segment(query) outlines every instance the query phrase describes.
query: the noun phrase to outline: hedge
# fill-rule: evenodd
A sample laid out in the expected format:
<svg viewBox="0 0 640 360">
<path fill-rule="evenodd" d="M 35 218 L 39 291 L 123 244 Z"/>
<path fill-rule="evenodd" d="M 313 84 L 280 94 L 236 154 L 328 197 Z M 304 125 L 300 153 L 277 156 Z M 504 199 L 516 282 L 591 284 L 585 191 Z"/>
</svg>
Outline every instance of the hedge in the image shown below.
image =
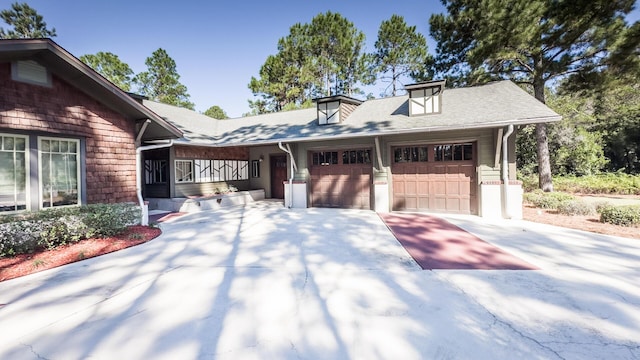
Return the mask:
<svg viewBox="0 0 640 360">
<path fill-rule="evenodd" d="M 138 205 L 127 203 L 120 204 L 95 204 L 77 207 L 71 207 L 48 209 L 39 211 L 0 216 L 0 257 L 6 257 L 24 253 L 30 253 L 44 248 L 49 249 L 88 238 L 112 236 L 121 232 L 128 226 L 138 223 L 141 215 Z"/>
</svg>

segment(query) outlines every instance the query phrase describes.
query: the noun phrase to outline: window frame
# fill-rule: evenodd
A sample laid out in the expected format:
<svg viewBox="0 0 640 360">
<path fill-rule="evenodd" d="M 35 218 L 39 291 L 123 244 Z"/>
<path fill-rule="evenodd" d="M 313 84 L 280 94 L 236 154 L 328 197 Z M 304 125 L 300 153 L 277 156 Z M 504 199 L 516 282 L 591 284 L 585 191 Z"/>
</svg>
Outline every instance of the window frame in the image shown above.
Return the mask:
<svg viewBox="0 0 640 360">
<path fill-rule="evenodd" d="M 25 209 L 15 209 L 17 206 L 17 199 L 16 201 L 17 194 L 15 184 L 14 185 L 14 210 L 0 211 L 0 214 L 9 214 L 16 213 L 24 211 L 31 211 L 31 200 L 30 167 L 30 140 L 29 136 L 25 135 L 8 133 L 0 133 L 0 137 L 14 137 L 14 145 L 15 143 L 15 138 L 20 138 L 25 140 L 24 160 L 25 164 L 25 189 L 24 187 L 25 195 Z M 13 152 L 14 154 L 14 165 L 15 163 L 15 157 L 16 149 L 15 151 L 15 144 Z M 0 143 L 0 152 L 4 152 L 1 147 L 1 140 Z M 15 176 L 15 169 L 14 171 L 14 178 Z"/>
<path fill-rule="evenodd" d="M 194 164 L 193 160 L 185 159 L 176 159 L 174 162 L 174 167 L 175 183 L 179 184 L 188 183 L 194 183 Z M 184 164 L 189 164 L 190 170 L 190 179 L 186 180 L 181 180 L 185 177 L 180 178 L 178 175 L 178 165 L 179 163 Z M 183 171 L 183 169 L 180 170 Z"/>
<path fill-rule="evenodd" d="M 38 182 L 39 204 L 40 209 L 56 208 L 78 206 L 82 205 L 83 201 L 82 195 L 83 189 L 81 166 L 82 159 L 81 144 L 80 139 L 46 136 L 38 136 L 37 139 L 38 163 Z M 77 200 L 76 204 L 68 204 L 56 206 L 51 202 L 52 205 L 45 207 L 44 204 L 43 178 L 43 155 L 42 142 L 43 140 L 54 141 L 61 141 L 74 142 L 76 145 L 76 168 Z"/>
</svg>

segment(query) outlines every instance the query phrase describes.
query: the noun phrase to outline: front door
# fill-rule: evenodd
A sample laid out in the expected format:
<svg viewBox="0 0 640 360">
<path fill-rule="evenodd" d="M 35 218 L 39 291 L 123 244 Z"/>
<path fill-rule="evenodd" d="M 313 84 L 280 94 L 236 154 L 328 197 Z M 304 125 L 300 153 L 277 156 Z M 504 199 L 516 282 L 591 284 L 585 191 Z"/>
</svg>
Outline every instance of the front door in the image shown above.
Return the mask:
<svg viewBox="0 0 640 360">
<path fill-rule="evenodd" d="M 271 198 L 284 199 L 284 187 L 283 183 L 287 180 L 287 162 L 286 155 L 271 155 L 270 158 L 271 187 Z"/>
</svg>

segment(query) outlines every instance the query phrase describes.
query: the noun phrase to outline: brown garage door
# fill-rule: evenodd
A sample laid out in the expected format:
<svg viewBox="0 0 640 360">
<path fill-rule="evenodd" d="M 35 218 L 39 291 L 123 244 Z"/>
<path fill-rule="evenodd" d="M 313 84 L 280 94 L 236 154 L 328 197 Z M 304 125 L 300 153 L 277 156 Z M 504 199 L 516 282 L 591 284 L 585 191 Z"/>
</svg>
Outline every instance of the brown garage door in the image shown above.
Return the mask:
<svg viewBox="0 0 640 360">
<path fill-rule="evenodd" d="M 348 150 L 324 151 L 310 152 L 311 206 L 316 207 L 328 207 L 370 209 L 371 183 L 372 166 L 370 149 L 352 149 Z"/>
<path fill-rule="evenodd" d="M 475 143 L 424 145 L 394 147 L 392 151 L 393 195 L 393 210 L 430 211 L 469 214 L 477 214 L 475 150 Z"/>
</svg>

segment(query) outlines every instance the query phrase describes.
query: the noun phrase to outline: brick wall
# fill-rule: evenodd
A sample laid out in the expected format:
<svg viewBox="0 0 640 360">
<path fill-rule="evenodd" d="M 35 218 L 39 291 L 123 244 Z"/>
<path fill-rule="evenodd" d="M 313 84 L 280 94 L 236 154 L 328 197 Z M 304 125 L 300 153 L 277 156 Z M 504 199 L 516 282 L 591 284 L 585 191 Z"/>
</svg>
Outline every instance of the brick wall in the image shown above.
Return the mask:
<svg viewBox="0 0 640 360">
<path fill-rule="evenodd" d="M 67 136 L 84 137 L 86 141 L 86 190 L 88 203 L 136 201 L 135 162 L 135 124 L 118 113 L 110 109 L 54 75 L 52 79 L 52 88 L 11 81 L 11 66 L 7 63 L 0 63 L 0 132 L 5 129 L 42 132 L 54 136 Z"/>
<path fill-rule="evenodd" d="M 191 146 L 185 146 L 175 145 L 175 157 L 178 159 L 205 159 L 228 160 L 249 160 L 249 148 L 245 147 L 231 147 L 215 148 Z"/>
</svg>

